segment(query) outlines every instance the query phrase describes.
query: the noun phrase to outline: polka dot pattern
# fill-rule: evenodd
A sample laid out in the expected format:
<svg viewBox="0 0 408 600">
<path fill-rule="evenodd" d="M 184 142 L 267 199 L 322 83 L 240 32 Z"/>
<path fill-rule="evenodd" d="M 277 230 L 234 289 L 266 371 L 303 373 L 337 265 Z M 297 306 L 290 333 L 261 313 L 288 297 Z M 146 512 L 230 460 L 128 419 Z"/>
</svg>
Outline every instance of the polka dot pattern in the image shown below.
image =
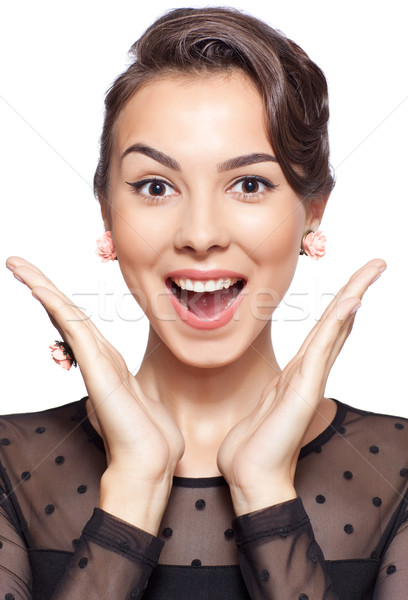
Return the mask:
<svg viewBox="0 0 408 600">
<path fill-rule="evenodd" d="M 164 537 L 168 538 L 172 536 L 173 532 L 173 530 L 169 527 L 167 527 L 163 529 L 162 534 Z"/>
<path fill-rule="evenodd" d="M 78 565 L 80 569 L 84 569 L 87 565 L 88 563 L 88 559 L 87 557 L 83 557 L 78 561 Z"/>
<path fill-rule="evenodd" d="M 379 561 L 383 554 L 374 526 L 378 527 L 379 518 L 384 519 L 384 527 L 388 525 L 389 515 L 396 514 L 393 492 L 378 475 L 384 474 L 396 490 L 407 490 L 408 463 L 403 452 L 392 454 L 391 449 L 408 435 L 408 427 L 392 416 L 383 427 L 363 428 L 363 419 L 351 413 L 344 426 L 338 419 L 330 437 L 326 434 L 302 449 L 297 472 L 296 491 L 303 500 L 312 525 L 318 524 L 318 540 L 325 556 L 346 561 L 356 559 Z M 74 539 L 74 535 L 79 535 L 97 500 L 97 484 L 105 466 L 104 456 L 89 432 L 69 423 L 70 413 L 66 410 L 64 430 L 57 433 L 45 412 L 38 426 L 38 414 L 27 426 L 26 437 L 22 436 L 21 446 L 25 445 L 24 456 L 20 448 L 20 429 L 17 439 L 12 429 L 2 429 L 0 447 L 7 468 L 10 464 L 12 454 L 21 452 L 20 460 L 9 471 L 12 486 L 16 487 L 15 497 L 22 506 L 22 515 L 28 514 L 27 507 L 32 500 L 36 503 L 35 539 L 40 538 L 41 547 L 47 548 L 47 536 L 57 538 L 61 524 L 70 528 L 62 533 L 63 551 L 71 554 L 75 551 L 75 560 L 70 564 L 75 576 L 85 581 L 94 574 L 94 558 L 89 557 L 82 537 Z M 210 477 L 197 484 L 192 478 L 176 478 L 157 541 L 161 549 L 159 563 L 193 568 L 205 583 L 206 571 L 221 565 L 236 565 L 249 546 L 242 536 L 245 530 L 268 537 L 268 519 L 258 521 L 262 526 L 257 530 L 250 519 L 230 526 L 234 515 L 228 485 Z M 284 578 L 290 549 L 300 532 L 294 532 L 288 519 L 277 520 L 272 547 L 262 537 L 252 575 L 258 580 L 253 584 L 267 592 L 275 576 Z M 300 556 L 299 570 L 304 564 L 309 571 L 319 571 L 320 553 L 314 541 L 308 545 L 299 545 L 300 551 L 293 554 L 296 562 Z M 134 552 L 132 532 L 118 538 L 112 522 L 108 521 L 118 553 L 112 560 L 121 561 L 124 553 Z M 392 555 L 395 563 L 381 566 L 387 585 L 396 585 L 404 565 L 397 556 Z M 305 577 L 292 592 L 293 600 L 310 600 L 313 593 L 311 582 Z M 128 587 L 117 596 L 122 600 L 141 597 L 143 583 L 133 588 L 128 579 Z M 0 530 L 0 561 L 9 550 Z M 6 591 L 16 593 L 7 587 L 0 596 L 2 600 Z M 70 432 L 73 438 L 64 438 L 64 432 Z M 340 437 L 346 435 L 353 447 Z M 275 514 L 271 513 L 270 521 L 274 523 Z"/>
</svg>

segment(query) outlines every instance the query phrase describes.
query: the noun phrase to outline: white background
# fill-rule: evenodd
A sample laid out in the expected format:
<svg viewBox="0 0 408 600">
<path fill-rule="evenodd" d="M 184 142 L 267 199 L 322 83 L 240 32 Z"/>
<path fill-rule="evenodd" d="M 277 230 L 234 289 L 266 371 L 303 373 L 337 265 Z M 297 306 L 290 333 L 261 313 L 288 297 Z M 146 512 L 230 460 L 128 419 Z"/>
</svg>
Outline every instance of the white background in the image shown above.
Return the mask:
<svg viewBox="0 0 408 600">
<path fill-rule="evenodd" d="M 251 0 L 232 4 L 267 21 L 301 45 L 325 72 L 330 85 L 332 163 L 338 176 L 322 225 L 328 240 L 326 257 L 317 263 L 300 256 L 298 271 L 288 296 L 274 317 L 274 343 L 282 366 L 294 353 L 332 295 L 354 271 L 371 258 L 382 257 L 388 262 L 388 269 L 365 296 L 351 336 L 332 371 L 325 394 L 361 408 L 408 416 L 406 384 L 407 294 L 407 163 L 408 101 L 406 27 L 403 1 L 380 2 L 364 0 L 335 3 L 318 0 L 266 2 Z M 102 264 L 94 254 L 95 238 L 104 231 L 91 186 L 97 159 L 105 90 L 127 63 L 127 50 L 155 18 L 169 8 L 183 6 L 185 2 L 92 1 L 74 0 L 67 4 L 27 0 L 11 3 L 2 11 L 0 99 L 1 141 L 1 265 L 9 255 L 20 255 L 39 267 L 92 318 L 105 336 L 120 350 L 133 372 L 142 359 L 148 326 L 124 285 L 117 262 Z M 76 400 L 87 393 L 78 368 L 64 371 L 52 362 L 48 345 L 59 338 L 43 308 L 4 266 L 0 269 L 1 303 L 1 413 L 38 410 Z M 204 2 L 187 2 L 191 6 L 205 6 Z"/>
</svg>

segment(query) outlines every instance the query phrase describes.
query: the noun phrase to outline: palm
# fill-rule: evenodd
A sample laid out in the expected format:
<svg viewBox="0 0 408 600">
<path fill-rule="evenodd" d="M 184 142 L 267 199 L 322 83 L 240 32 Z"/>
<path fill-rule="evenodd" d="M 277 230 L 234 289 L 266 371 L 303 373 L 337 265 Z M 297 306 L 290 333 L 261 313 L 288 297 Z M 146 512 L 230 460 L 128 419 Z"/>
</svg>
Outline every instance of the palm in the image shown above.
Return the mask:
<svg viewBox="0 0 408 600">
<path fill-rule="evenodd" d="M 134 470 L 138 468 L 149 478 L 153 479 L 168 470 L 174 469 L 184 450 L 184 442 L 180 431 L 173 418 L 163 405 L 145 395 L 132 374 L 128 369 L 122 356 L 102 335 L 90 319 L 63 294 L 55 286 L 38 268 L 19 257 L 8 257 L 7 262 L 15 266 L 15 271 L 41 300 L 53 324 L 72 349 L 82 374 L 88 392 L 91 405 L 91 413 L 95 418 L 106 448 L 108 466 L 113 463 L 120 464 L 120 468 Z"/>
<path fill-rule="evenodd" d="M 218 452 L 218 466 L 233 490 L 243 490 L 248 495 L 254 494 L 254 490 L 267 488 L 272 497 L 279 498 L 278 487 L 292 490 L 297 460 L 303 438 L 319 407 L 331 368 L 352 329 L 355 315 L 354 308 L 359 306 L 360 300 L 370 284 L 384 265 L 384 261 L 371 261 L 352 276 L 348 283 L 343 287 L 327 308 L 321 319 L 306 338 L 299 351 L 282 372 L 264 391 L 258 404 L 251 413 L 236 425 L 226 437 Z"/>
</svg>

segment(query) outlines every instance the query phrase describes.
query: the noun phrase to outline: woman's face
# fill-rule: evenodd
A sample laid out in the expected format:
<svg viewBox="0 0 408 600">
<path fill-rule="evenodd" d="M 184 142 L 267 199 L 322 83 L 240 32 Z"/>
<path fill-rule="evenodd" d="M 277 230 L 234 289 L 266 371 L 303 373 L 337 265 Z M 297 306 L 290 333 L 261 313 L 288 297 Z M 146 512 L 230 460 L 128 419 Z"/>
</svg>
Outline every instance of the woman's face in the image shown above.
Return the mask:
<svg viewBox="0 0 408 600">
<path fill-rule="evenodd" d="M 314 225 L 303 204 L 288 184 L 276 160 L 265 129 L 263 104 L 258 93 L 244 76 L 236 72 L 231 74 L 200 76 L 192 78 L 166 76 L 149 83 L 132 97 L 120 114 L 117 125 L 110 181 L 110 215 L 104 214 L 106 226 L 112 230 L 120 267 L 127 285 L 146 313 L 154 330 L 174 355 L 187 364 L 205 367 L 221 366 L 239 358 L 260 335 L 290 285 L 297 263 L 301 238 L 307 226 Z"/>
</svg>

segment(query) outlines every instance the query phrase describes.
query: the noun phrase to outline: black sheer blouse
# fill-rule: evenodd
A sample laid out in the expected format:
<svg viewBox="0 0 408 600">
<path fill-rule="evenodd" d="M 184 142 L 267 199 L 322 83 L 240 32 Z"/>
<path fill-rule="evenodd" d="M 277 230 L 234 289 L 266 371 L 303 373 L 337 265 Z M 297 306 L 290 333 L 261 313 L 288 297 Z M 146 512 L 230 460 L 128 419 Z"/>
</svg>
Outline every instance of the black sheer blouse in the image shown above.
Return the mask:
<svg viewBox="0 0 408 600">
<path fill-rule="evenodd" d="M 295 485 L 299 498 L 235 518 L 228 486 L 223 478 L 176 478 L 157 538 L 97 508 L 100 478 L 106 467 L 106 458 L 102 441 L 87 419 L 84 397 L 78 402 L 36 413 L 0 417 L 0 600 L 82 600 L 86 599 L 149 600 L 333 600 L 396 600 L 408 598 L 408 420 L 365 412 L 337 402 L 337 414 L 332 424 L 318 437 L 302 449 L 297 468 Z"/>
</svg>

